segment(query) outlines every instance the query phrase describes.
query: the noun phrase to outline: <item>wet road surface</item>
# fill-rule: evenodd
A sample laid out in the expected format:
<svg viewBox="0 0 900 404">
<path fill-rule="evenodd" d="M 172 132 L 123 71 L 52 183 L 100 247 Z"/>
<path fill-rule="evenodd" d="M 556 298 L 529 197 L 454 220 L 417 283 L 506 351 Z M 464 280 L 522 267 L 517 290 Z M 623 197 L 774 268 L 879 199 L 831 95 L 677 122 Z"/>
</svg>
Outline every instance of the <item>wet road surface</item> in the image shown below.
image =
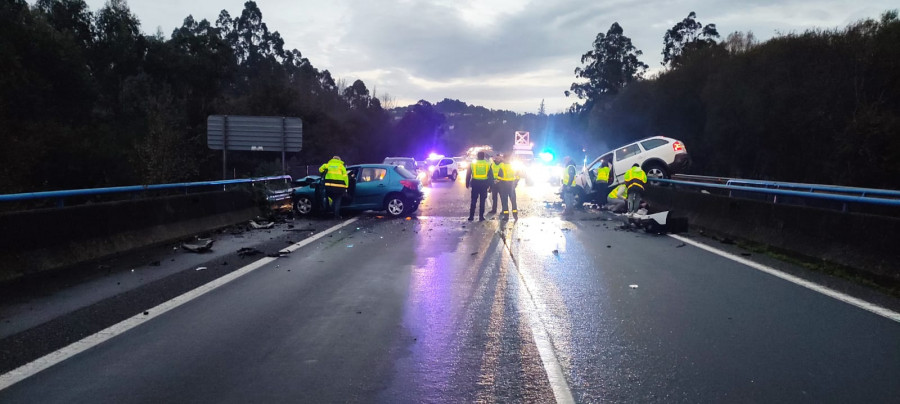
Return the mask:
<svg viewBox="0 0 900 404">
<path fill-rule="evenodd" d="M 125 299 L 113 292 L 75 299 L 71 288 L 4 306 L 5 327 L 0 327 L 3 373 L 28 361 L 11 350 L 33 351 L 29 361 L 47 353 L 30 344 L 60 340 L 58 348 L 147 309 L 149 319 L 108 339 L 0 391 L 0 403 L 149 402 L 879 402 L 890 402 L 900 396 L 900 323 L 885 318 L 667 237 L 620 229 L 616 217 L 597 211 L 578 212 L 573 219 L 562 221 L 552 186 L 519 186 L 520 221 L 467 222 L 469 194 L 460 180 L 435 182 L 416 216 L 397 220 L 369 212 L 285 256 L 267 259 L 234 280 L 158 315 L 152 307 L 209 280 L 199 278 L 180 288 L 163 281 L 179 276 L 201 276 L 205 271 L 174 271 L 142 286 L 140 297 Z M 106 312 L 134 300 L 148 305 L 119 319 Z M 298 238 L 292 234 L 257 241 L 276 250 Z M 222 255 L 207 260 L 230 260 L 230 277 L 252 261 Z M 340 222 L 311 220 L 319 232 Z M 53 309 L 59 300 L 80 310 Z M 97 322 L 96 330 L 86 333 L 84 323 Z M 883 303 L 896 306 L 896 300 L 876 297 Z M 182 268 L 199 264 L 179 261 Z M 111 315 L 105 323 L 95 316 Z"/>
</svg>

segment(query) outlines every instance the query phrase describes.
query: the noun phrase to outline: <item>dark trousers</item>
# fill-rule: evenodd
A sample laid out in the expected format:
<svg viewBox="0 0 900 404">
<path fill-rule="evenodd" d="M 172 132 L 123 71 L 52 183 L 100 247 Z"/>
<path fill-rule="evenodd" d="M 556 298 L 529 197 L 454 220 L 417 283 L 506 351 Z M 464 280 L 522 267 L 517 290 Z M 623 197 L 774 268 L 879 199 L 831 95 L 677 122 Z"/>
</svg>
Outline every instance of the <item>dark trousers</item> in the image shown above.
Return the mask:
<svg viewBox="0 0 900 404">
<path fill-rule="evenodd" d="M 340 212 L 342 200 L 347 192 L 345 188 L 326 186 L 326 193 L 327 197 L 332 199 L 332 205 L 334 213 L 334 217 L 340 217 Z"/>
<path fill-rule="evenodd" d="M 471 182 L 471 195 L 470 212 L 469 217 L 473 219 L 477 202 L 480 201 L 479 217 L 483 217 L 485 210 L 485 204 L 487 197 L 487 190 L 489 185 L 488 180 L 477 180 L 473 179 Z"/>
<path fill-rule="evenodd" d="M 502 204 L 502 216 L 508 217 L 510 213 L 510 204 L 511 202 L 512 212 L 515 217 L 517 217 L 517 206 L 515 186 L 515 181 L 501 181 L 500 183 L 494 185 L 499 185 L 500 197 Z"/>
<path fill-rule="evenodd" d="M 628 189 L 627 207 L 628 212 L 633 213 L 637 211 L 640 207 L 640 203 L 642 199 L 643 190 L 639 187 L 635 186 Z"/>
<path fill-rule="evenodd" d="M 500 193 L 500 187 L 499 183 L 495 183 L 490 186 L 491 199 L 492 205 L 491 211 L 494 212 L 498 209 L 498 197 Z"/>
</svg>

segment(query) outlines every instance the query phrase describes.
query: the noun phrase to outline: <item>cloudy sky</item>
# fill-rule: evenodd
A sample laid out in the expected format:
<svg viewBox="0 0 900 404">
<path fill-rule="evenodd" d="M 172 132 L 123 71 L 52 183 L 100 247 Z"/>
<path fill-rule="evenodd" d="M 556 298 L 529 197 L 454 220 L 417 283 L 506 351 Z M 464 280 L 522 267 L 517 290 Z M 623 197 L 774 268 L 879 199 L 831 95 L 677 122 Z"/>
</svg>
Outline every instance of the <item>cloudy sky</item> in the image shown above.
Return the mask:
<svg viewBox="0 0 900 404">
<path fill-rule="evenodd" d="M 280 31 L 288 48 L 296 48 L 318 68 L 327 70 L 348 83 L 360 78 L 380 96 L 390 95 L 397 106 L 411 104 L 422 98 L 434 103 L 446 97 L 493 109 L 506 109 L 518 112 L 536 112 L 543 98 L 548 112 L 560 112 L 576 101 L 563 95 L 575 78 L 573 72 L 599 32 L 605 33 L 613 22 L 619 22 L 636 47 L 644 52 L 641 60 L 655 71 L 660 69 L 663 34 L 693 10 L 702 24 L 715 23 L 722 38 L 735 31 L 752 31 L 759 40 L 812 28 L 836 28 L 867 17 L 876 18 L 885 10 L 898 7 L 896 0 L 546 0 L 536 1 L 514 0 L 256 0 L 270 30 Z M 161 29 L 167 38 L 186 16 L 214 21 L 223 8 L 233 16 L 240 15 L 245 0 L 129 0 L 128 4 L 147 34 Z M 93 12 L 104 6 L 105 0 L 86 0 Z"/>
</svg>

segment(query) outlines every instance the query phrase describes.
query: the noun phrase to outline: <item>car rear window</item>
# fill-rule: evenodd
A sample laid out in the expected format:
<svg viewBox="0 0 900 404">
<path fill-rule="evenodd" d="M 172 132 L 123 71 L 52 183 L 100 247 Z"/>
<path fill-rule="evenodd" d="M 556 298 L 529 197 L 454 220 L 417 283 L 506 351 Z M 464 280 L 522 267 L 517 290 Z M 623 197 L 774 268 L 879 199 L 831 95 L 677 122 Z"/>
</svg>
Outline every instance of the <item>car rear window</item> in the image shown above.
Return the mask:
<svg viewBox="0 0 900 404">
<path fill-rule="evenodd" d="M 401 166 L 395 166 L 395 171 L 402 177 L 406 179 L 414 179 L 417 177 L 413 174 L 408 170 Z"/>
<path fill-rule="evenodd" d="M 645 141 L 641 142 L 641 144 L 645 150 L 650 150 L 669 143 L 665 140 L 661 139 L 650 139 Z"/>
</svg>

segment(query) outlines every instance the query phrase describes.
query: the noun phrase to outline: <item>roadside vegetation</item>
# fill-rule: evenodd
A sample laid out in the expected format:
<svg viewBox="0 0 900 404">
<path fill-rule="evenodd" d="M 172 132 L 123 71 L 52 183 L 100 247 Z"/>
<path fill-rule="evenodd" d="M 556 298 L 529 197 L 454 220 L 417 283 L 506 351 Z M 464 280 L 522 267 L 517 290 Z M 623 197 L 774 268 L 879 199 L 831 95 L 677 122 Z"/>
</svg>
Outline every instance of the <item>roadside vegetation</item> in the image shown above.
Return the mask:
<svg viewBox="0 0 900 404">
<path fill-rule="evenodd" d="M 349 83 L 316 66 L 263 22 L 263 12 L 251 0 L 235 15 L 224 9 L 214 22 L 187 16 L 174 32 L 147 35 L 124 0 L 110 0 L 101 10 L 89 10 L 83 0 L 0 1 L 0 179 L 0 193 L 220 179 L 222 154 L 206 147 L 206 118 L 215 114 L 301 117 L 304 123 L 303 151 L 287 154 L 291 164 L 319 164 L 335 153 L 349 162 L 378 162 L 388 155 L 421 157 L 431 151 L 454 154 L 476 143 L 508 148 L 513 130 L 529 129 L 536 143 L 580 160 L 583 149 L 591 158 L 617 145 L 647 136 L 664 135 L 684 141 L 695 163 L 692 171 L 700 174 L 894 188 L 900 187 L 900 22 L 895 11 L 842 28 L 786 34 L 761 43 L 750 33 L 732 33 L 722 41 L 714 24 L 702 25 L 693 12 L 662 36 L 665 71 L 645 78 L 647 67 L 618 23 L 598 34 L 591 49 L 582 56 L 569 94 L 578 101 L 565 113 L 547 114 L 542 104 L 529 114 L 492 110 L 453 99 L 398 107 L 389 94 L 378 94 L 360 79 Z M 233 177 L 279 174 L 281 163 L 275 153 L 230 152 L 228 162 Z"/>
</svg>

